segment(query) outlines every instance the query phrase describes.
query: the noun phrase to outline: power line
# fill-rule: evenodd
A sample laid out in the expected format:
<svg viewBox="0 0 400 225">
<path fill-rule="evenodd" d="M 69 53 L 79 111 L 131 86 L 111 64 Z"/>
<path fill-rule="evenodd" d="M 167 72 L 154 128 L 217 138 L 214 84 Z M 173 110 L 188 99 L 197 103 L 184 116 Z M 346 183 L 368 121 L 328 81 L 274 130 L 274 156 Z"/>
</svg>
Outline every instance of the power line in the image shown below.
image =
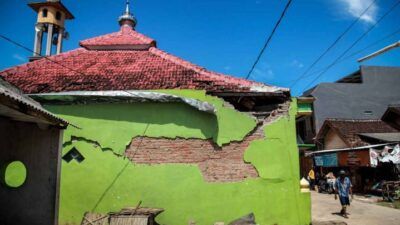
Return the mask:
<svg viewBox="0 0 400 225">
<path fill-rule="evenodd" d="M 35 54 L 51 62 L 69 70 L 70 70 L 83 76 L 88 76 L 82 72 L 79 71 L 72 68 L 66 66 L 61 63 L 57 62 L 58 61 L 53 60 L 47 56 L 44 56 L 39 53 L 38 53 L 27 47 L 1 34 L 0 33 L 0 38 L 1 38 L 23 49 L 30 52 Z M 130 95 L 134 95 L 130 92 L 125 90 L 120 90 L 127 93 Z"/>
<path fill-rule="evenodd" d="M 19 47 L 24 49 L 25 50 L 35 54 L 46 59 L 47 60 L 51 62 L 61 66 L 62 67 L 70 70 L 74 72 L 78 73 L 82 75 L 86 75 L 85 74 L 79 71 L 68 67 L 56 61 L 51 59 L 47 56 L 44 56 L 39 53 L 38 53 L 27 47 L 1 34 L 0 33 L 0 38 L 1 38 Z"/>
<path fill-rule="evenodd" d="M 257 57 L 254 63 L 251 68 L 246 77 L 246 79 L 248 79 L 255 68 L 264 52 L 271 40 L 275 32 L 279 26 L 285 15 L 292 1 L 293 0 L 288 0 L 288 1 L 278 20 L 269 36 L 260 52 Z"/>
<path fill-rule="evenodd" d="M 400 33 L 400 29 L 399 29 L 395 31 L 374 42 L 368 45 L 363 48 L 358 50 L 339 60 L 335 65 L 345 61 L 362 52 L 392 37 L 399 33 Z M 328 66 L 321 68 L 314 71 L 305 76 L 303 76 L 303 78 L 307 78 L 313 76 L 313 75 L 322 71 L 326 69 Z M 292 80 L 293 82 L 296 80 Z M 289 82 L 291 82 L 290 80 Z"/>
<path fill-rule="evenodd" d="M 347 54 L 348 50 L 349 51 L 360 41 L 371 31 L 376 27 L 376 25 L 380 22 L 388 15 L 400 4 L 400 0 L 399 0 L 382 16 L 367 30 L 355 41 L 338 57 L 328 66 L 314 79 L 306 86 L 303 89 L 303 91 L 310 87 L 313 83 L 317 80 L 338 62 L 343 56 Z"/>
<path fill-rule="evenodd" d="M 348 33 L 357 22 L 361 19 L 364 14 L 368 12 L 371 7 L 378 1 L 376 0 L 375 0 L 371 2 L 371 3 L 353 22 L 338 36 L 335 40 L 319 57 L 307 68 L 305 72 L 298 77 L 290 86 L 290 88 L 291 88 L 296 85 L 298 81 L 299 81 L 306 76 L 306 74 L 323 58 L 344 36 L 344 35 Z"/>
</svg>

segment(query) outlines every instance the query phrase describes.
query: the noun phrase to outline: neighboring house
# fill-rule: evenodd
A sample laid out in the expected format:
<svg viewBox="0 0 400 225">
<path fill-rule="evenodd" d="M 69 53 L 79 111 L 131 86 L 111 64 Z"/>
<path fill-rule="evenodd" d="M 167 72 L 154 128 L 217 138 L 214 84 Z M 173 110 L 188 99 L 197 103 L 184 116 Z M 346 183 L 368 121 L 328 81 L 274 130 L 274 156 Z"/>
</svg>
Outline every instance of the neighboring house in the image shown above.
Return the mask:
<svg viewBox="0 0 400 225">
<path fill-rule="evenodd" d="M 355 120 L 333 119 L 326 119 L 315 139 L 319 150 L 313 152 L 315 166 L 320 167 L 324 174 L 331 171 L 335 171 L 341 168 L 345 168 L 350 170 L 354 185 L 357 190 L 362 191 L 362 187 L 369 185 L 371 181 L 379 181 L 382 179 L 394 179 L 398 176 L 391 174 L 393 170 L 387 170 L 387 167 L 377 166 L 371 157 L 371 150 L 378 152 L 382 151 L 386 148 L 393 147 L 400 142 L 400 131 L 380 120 Z"/>
<path fill-rule="evenodd" d="M 64 120 L 54 115 L 41 107 L 41 105 L 25 95 L 16 88 L 11 85 L 0 78 L 0 182 L 0 224 L 21 224 L 44 225 L 57 225 L 58 213 L 61 150 L 63 129 L 67 127 L 68 123 Z"/>
<path fill-rule="evenodd" d="M 319 149 L 325 149 L 329 150 L 331 149 L 352 148 L 370 145 L 373 144 L 378 144 L 383 141 L 375 140 L 369 140 L 369 136 L 380 135 L 384 136 L 384 134 L 397 134 L 400 132 L 386 123 L 380 120 L 357 120 L 335 119 L 327 119 L 321 128 L 315 139 Z M 384 143 L 387 140 L 383 140 Z"/>
<path fill-rule="evenodd" d="M 312 97 L 315 99 L 313 103 L 313 116 L 304 116 L 297 119 L 297 127 L 303 127 L 299 131 L 298 135 L 303 138 L 302 142 L 309 143 L 313 143 L 313 139 L 321 128 L 325 120 L 329 118 L 348 119 L 367 119 L 378 120 L 382 117 L 389 104 L 395 104 L 400 102 L 400 88 L 398 87 L 400 82 L 400 67 L 361 66 L 360 70 L 333 83 L 322 83 L 304 93 L 303 97 Z"/>
<path fill-rule="evenodd" d="M 136 21 L 128 10 L 120 19 L 121 28 L 117 32 L 81 41 L 80 48 L 1 71 L 0 75 L 44 104 L 46 108 L 68 120 L 76 126 L 67 128 L 64 136 L 60 212 L 60 224 L 79 224 L 86 212 L 104 213 L 120 211 L 124 207 L 137 205 L 139 201 L 143 207 L 161 208 L 165 210 L 157 219 L 158 224 L 185 225 L 189 223 L 210 224 L 217 222 L 228 222 L 253 212 L 258 224 L 310 224 L 310 193 L 301 193 L 299 181 L 299 167 L 295 133 L 296 99 L 291 99 L 288 89 L 268 85 L 212 72 L 158 49 L 154 40 L 139 33 L 134 29 Z"/>
</svg>

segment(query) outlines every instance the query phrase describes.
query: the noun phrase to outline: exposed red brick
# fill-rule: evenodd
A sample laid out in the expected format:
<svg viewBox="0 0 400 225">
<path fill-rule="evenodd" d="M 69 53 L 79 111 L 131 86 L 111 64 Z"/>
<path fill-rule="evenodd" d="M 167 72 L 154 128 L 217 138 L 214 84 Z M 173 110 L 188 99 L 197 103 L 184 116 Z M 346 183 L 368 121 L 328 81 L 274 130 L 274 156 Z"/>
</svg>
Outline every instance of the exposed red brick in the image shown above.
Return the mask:
<svg viewBox="0 0 400 225">
<path fill-rule="evenodd" d="M 222 147 L 215 145 L 211 140 L 191 139 L 184 139 L 180 138 L 174 139 L 159 138 L 139 137 L 133 139 L 128 149 L 126 150 L 125 155 L 132 161 L 139 164 L 157 164 L 174 163 L 197 164 L 201 171 L 205 180 L 209 182 L 229 182 L 240 181 L 249 177 L 258 177 L 258 174 L 253 165 L 244 162 L 244 153 L 251 141 L 264 138 L 264 133 L 261 126 L 240 142 L 234 142 Z"/>
</svg>

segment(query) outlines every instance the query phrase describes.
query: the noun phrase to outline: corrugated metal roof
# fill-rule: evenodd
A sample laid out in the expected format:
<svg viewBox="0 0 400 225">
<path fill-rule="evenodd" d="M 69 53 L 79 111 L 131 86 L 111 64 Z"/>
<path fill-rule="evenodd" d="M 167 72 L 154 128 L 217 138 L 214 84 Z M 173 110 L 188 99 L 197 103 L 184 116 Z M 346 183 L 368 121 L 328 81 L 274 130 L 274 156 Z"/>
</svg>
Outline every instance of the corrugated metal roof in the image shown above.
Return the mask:
<svg viewBox="0 0 400 225">
<path fill-rule="evenodd" d="M 62 119 L 51 113 L 45 109 L 37 102 L 25 95 L 18 89 L 5 81 L 0 77 L 0 115 L 18 120 L 28 121 L 33 122 L 40 122 L 65 127 L 68 125 L 68 122 Z"/>
</svg>

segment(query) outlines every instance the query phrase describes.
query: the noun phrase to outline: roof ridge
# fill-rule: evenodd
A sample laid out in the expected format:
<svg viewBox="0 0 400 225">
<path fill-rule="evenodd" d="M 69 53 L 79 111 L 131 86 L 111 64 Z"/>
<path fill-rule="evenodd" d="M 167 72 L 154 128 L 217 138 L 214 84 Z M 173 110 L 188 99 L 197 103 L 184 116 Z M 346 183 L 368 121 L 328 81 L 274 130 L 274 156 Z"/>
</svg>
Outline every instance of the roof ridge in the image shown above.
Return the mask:
<svg viewBox="0 0 400 225">
<path fill-rule="evenodd" d="M 79 45 L 89 50 L 147 50 L 151 47 L 156 45 L 156 41 L 153 39 L 141 33 L 136 31 L 127 25 L 123 25 L 119 31 L 114 32 L 94 37 L 83 40 L 79 42 Z"/>
<path fill-rule="evenodd" d="M 197 65 L 181 58 L 177 56 L 171 54 L 167 52 L 155 47 L 151 47 L 148 51 L 154 54 L 172 62 L 178 65 L 185 67 L 185 68 L 193 70 L 198 73 L 206 70 L 205 68 Z"/>
<path fill-rule="evenodd" d="M 277 89 L 272 91 L 289 91 L 289 89 L 276 87 L 276 86 L 267 85 L 263 83 L 250 80 L 220 73 L 212 71 L 210 71 L 203 67 L 197 65 L 193 63 L 167 52 L 155 47 L 151 47 L 148 51 L 167 60 L 171 62 L 184 67 L 211 78 L 217 79 L 223 82 L 228 82 L 235 83 L 243 85 L 243 82 L 245 82 L 249 85 L 254 85 L 254 90 L 267 87 L 274 89 Z"/>
</svg>

